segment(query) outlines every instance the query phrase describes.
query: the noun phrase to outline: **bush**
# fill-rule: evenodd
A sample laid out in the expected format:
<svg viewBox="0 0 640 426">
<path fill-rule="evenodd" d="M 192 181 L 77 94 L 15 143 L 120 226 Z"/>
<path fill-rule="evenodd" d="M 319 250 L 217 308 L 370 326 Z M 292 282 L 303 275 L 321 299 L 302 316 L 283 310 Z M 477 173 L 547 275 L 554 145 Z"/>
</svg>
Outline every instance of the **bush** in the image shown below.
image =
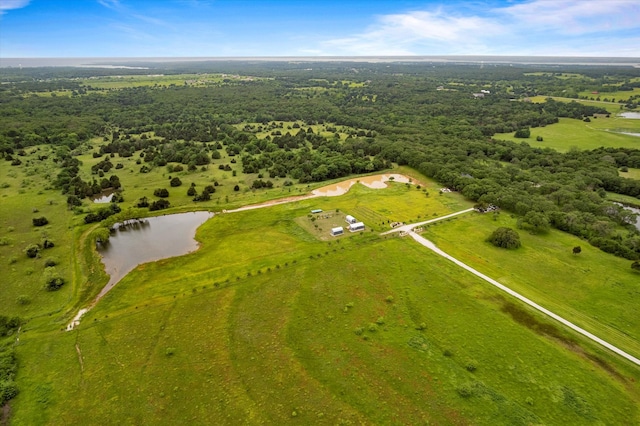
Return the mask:
<svg viewBox="0 0 640 426">
<path fill-rule="evenodd" d="M 55 291 L 60 289 L 64 285 L 65 281 L 59 274 L 54 267 L 47 267 L 44 274 L 45 288 L 48 291 Z"/>
<path fill-rule="evenodd" d="M 509 249 L 515 249 L 521 246 L 519 235 L 516 231 L 510 228 L 500 227 L 495 230 L 486 240 L 492 244 L 497 247 Z"/>
<path fill-rule="evenodd" d="M 165 188 L 159 188 L 155 190 L 154 191 L 154 196 L 165 198 L 169 197 L 169 193 L 167 189 Z"/>
<path fill-rule="evenodd" d="M 530 129 L 528 128 L 523 128 L 525 129 L 520 129 L 516 131 L 514 136 L 517 138 L 529 138 L 530 136 Z"/>
<path fill-rule="evenodd" d="M 33 218 L 32 221 L 33 225 L 36 226 L 44 226 L 48 224 L 49 223 L 46 217 L 39 217 L 37 218 Z"/>
<path fill-rule="evenodd" d="M 168 200 L 162 199 L 160 200 L 155 201 L 149 206 L 149 210 L 152 211 L 160 210 L 168 208 L 170 206 L 170 202 Z"/>
<path fill-rule="evenodd" d="M 36 258 L 38 255 L 40 250 L 40 246 L 36 244 L 30 244 L 24 251 L 28 258 Z"/>
<path fill-rule="evenodd" d="M 461 385 L 456 388 L 456 392 L 462 397 L 464 398 L 468 398 L 472 396 L 473 394 L 473 389 L 471 385 L 467 383 Z"/>
<path fill-rule="evenodd" d="M 59 263 L 57 259 L 52 257 L 50 257 L 46 259 L 44 263 L 45 267 L 52 267 L 58 264 Z"/>
<path fill-rule="evenodd" d="M 21 295 L 17 297 L 16 301 L 18 305 L 27 305 L 31 303 L 31 299 L 26 295 Z"/>
<path fill-rule="evenodd" d="M 9 380 L 5 381 L 0 381 L 0 406 L 2 406 L 15 397 L 18 393 L 18 389 L 13 380 Z"/>
<path fill-rule="evenodd" d="M 181 180 L 177 177 L 173 177 L 175 178 L 171 179 L 170 184 L 171 187 L 177 187 L 182 185 L 182 184 Z"/>
</svg>

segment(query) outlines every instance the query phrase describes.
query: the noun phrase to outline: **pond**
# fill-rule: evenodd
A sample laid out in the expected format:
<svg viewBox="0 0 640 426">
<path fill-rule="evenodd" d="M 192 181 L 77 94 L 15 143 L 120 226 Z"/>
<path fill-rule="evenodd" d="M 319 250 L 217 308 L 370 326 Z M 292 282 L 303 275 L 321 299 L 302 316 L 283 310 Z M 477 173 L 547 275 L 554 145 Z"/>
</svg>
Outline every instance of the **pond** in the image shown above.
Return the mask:
<svg viewBox="0 0 640 426">
<path fill-rule="evenodd" d="M 198 211 L 147 218 L 137 221 L 132 221 L 123 226 L 118 226 L 113 232 L 107 244 L 101 246 L 99 250 L 106 272 L 110 277 L 109 281 L 97 297 L 99 299 L 127 274 L 141 264 L 171 257 L 183 255 L 195 251 L 198 247 L 198 243 L 194 238 L 197 228 L 214 214 L 204 211 Z"/>
<path fill-rule="evenodd" d="M 620 117 L 630 119 L 640 119 L 640 112 L 636 112 L 628 111 L 629 112 L 624 112 L 619 114 Z"/>
<path fill-rule="evenodd" d="M 110 277 L 108 283 L 101 291 L 91 305 L 78 311 L 76 315 L 66 327 L 67 331 L 73 330 L 79 324 L 82 317 L 89 310 L 128 273 L 141 264 L 186 254 L 195 251 L 198 247 L 198 242 L 194 239 L 197 228 L 214 215 L 210 212 L 200 211 L 184 213 L 173 214 L 130 221 L 124 224 L 117 224 L 107 244 L 100 246 L 99 250 L 106 272 Z"/>
</svg>

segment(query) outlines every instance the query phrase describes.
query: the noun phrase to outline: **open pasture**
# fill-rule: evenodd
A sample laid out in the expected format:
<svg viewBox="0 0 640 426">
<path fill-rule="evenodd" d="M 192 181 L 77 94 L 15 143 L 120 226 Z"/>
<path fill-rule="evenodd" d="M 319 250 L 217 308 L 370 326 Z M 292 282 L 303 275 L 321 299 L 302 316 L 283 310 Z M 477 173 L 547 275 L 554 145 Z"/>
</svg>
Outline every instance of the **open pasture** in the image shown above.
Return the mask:
<svg viewBox="0 0 640 426">
<path fill-rule="evenodd" d="M 279 424 L 398 423 L 431 422 L 441 424 L 477 423 L 482 424 L 608 424 L 639 420 L 637 371 L 599 349 L 571 343 L 565 332 L 557 331 L 554 337 L 534 331 L 512 319 L 515 314 L 541 325 L 546 321 L 507 302 L 501 294 L 410 240 L 365 234 L 330 244 L 319 242 L 292 221 L 302 212 L 319 205 L 316 199 L 293 204 L 217 216 L 202 226 L 197 234 L 202 246 L 198 252 L 139 268 L 114 288 L 85 318 L 77 330 L 69 333 L 27 330 L 17 348 L 26 365 L 21 386 L 31 389 L 13 403 L 16 424 L 66 424 L 93 423 L 109 417 L 139 424 L 190 422 L 200 424 L 275 423 Z M 355 200 L 347 195 L 326 201 L 345 210 L 355 210 Z M 372 192 L 357 194 L 363 203 Z"/>
<path fill-rule="evenodd" d="M 562 97 L 551 96 L 550 98 L 560 102 L 577 102 L 584 105 L 593 106 L 606 109 L 610 114 L 616 114 L 621 112 L 625 109 L 620 103 L 608 101 L 602 101 L 583 99 L 568 98 Z M 539 95 L 528 98 L 533 102 L 538 103 L 544 103 L 549 96 Z"/>
<path fill-rule="evenodd" d="M 516 228 L 516 220 L 503 213 L 495 221 L 492 214 L 474 214 L 462 216 L 453 221 L 429 226 L 424 235 L 449 254 L 600 337 L 624 348 L 636 356 L 640 355 L 640 319 L 635 313 L 635 308 L 640 302 L 640 282 L 637 275 L 630 267 L 630 261 L 604 254 L 581 239 L 552 229 L 548 234 L 533 235 L 523 230 L 519 230 L 522 247 L 516 250 L 508 250 L 497 248 L 484 241 L 493 230 L 501 226 Z M 579 245 L 583 251 L 574 256 L 572 248 Z"/>
<path fill-rule="evenodd" d="M 566 118 L 560 118 L 559 123 L 541 127 L 531 128 L 531 137 L 524 139 L 514 137 L 514 133 L 501 133 L 494 135 L 494 139 L 508 140 L 519 142 L 525 142 L 534 147 L 546 148 L 545 147 L 556 149 L 561 152 L 566 152 L 572 149 L 588 150 L 603 147 L 619 147 L 640 148 L 640 137 L 625 134 L 621 132 L 640 133 L 640 120 L 620 118 L 613 116 L 609 118 L 591 118 L 590 122 Z M 542 136 L 543 141 L 536 141 L 537 136 Z"/>
</svg>

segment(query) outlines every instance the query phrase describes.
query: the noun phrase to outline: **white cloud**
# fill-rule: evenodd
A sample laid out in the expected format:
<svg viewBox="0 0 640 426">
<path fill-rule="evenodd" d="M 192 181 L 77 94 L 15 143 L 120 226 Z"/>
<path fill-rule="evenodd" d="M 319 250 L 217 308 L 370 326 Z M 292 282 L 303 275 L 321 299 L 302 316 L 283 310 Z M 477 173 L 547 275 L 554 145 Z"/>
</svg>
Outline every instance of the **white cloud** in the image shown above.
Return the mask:
<svg viewBox="0 0 640 426">
<path fill-rule="evenodd" d="M 633 0 L 608 0 L 604 1 L 584 0 L 537 0 L 502 8 L 494 9 L 495 13 L 506 16 L 514 20 L 514 24 L 520 25 L 541 30 L 553 30 L 563 34 L 571 34 L 576 35 L 607 31 L 621 30 L 640 27 L 640 2 Z"/>
<path fill-rule="evenodd" d="M 570 55 L 623 56 L 640 56 L 640 45 L 635 44 L 640 33 L 640 0 L 534 0 L 521 2 L 509 2 L 505 7 L 489 8 L 480 3 L 467 3 L 465 8 L 455 10 L 444 6 L 439 8 L 378 16 L 373 24 L 362 32 L 328 40 L 319 44 L 324 55 L 439 55 L 445 54 L 492 55 Z"/>
<path fill-rule="evenodd" d="M 459 50 L 463 48 L 478 50 L 486 49 L 486 44 L 479 42 L 481 33 L 483 37 L 494 37 L 503 33 L 503 28 L 490 18 L 477 16 L 448 15 L 442 10 L 435 11 L 417 11 L 401 14 L 395 14 L 380 16 L 375 24 L 362 33 L 349 37 L 331 40 L 324 43 L 325 47 L 333 51 L 340 50 L 341 54 L 372 55 L 405 55 L 424 54 L 425 49 L 441 54 L 443 50 Z"/>
<path fill-rule="evenodd" d="M 0 0 L 0 15 L 1 15 L 7 12 L 5 11 L 23 8 L 27 6 L 30 2 L 30 0 Z"/>
<path fill-rule="evenodd" d="M 97 0 L 98 3 L 103 6 L 113 10 L 117 10 L 121 8 L 120 0 Z"/>
</svg>

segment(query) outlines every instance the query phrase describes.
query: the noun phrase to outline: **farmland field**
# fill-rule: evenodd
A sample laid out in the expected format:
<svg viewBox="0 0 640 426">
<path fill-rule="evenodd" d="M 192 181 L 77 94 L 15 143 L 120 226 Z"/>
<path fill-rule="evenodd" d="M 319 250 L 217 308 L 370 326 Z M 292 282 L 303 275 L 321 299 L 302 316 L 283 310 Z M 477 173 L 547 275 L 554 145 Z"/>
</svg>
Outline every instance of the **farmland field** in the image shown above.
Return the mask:
<svg viewBox="0 0 640 426">
<path fill-rule="evenodd" d="M 373 190 L 357 185 L 345 196 L 308 200 L 268 208 L 217 216 L 201 227 L 197 234 L 202 249 L 189 255 L 145 265 L 130 274 L 89 312 L 75 331 L 66 333 L 24 329 L 18 349 L 25 362 L 20 385 L 34 390 L 15 402 L 15 424 L 64 424 L 93 423 L 114 415 L 127 423 L 181 422 L 187 417 L 193 423 L 411 423 L 417 421 L 455 424 L 469 420 L 484 424 L 577 423 L 617 423 L 621 418 L 638 420 L 638 370 L 561 329 L 551 335 L 534 331 L 526 324 L 513 321 L 512 316 L 523 315 L 535 324 L 547 323 L 476 279 L 408 239 L 381 237 L 371 231 L 323 243 L 294 223 L 312 207 L 407 221 L 421 214 L 452 211 L 443 201 L 462 207 L 455 194 L 426 198 L 421 191 L 403 184 L 392 184 L 388 189 Z M 473 215 L 435 226 L 443 230 L 475 219 Z M 595 260 L 603 254 L 585 253 Z"/>
</svg>

